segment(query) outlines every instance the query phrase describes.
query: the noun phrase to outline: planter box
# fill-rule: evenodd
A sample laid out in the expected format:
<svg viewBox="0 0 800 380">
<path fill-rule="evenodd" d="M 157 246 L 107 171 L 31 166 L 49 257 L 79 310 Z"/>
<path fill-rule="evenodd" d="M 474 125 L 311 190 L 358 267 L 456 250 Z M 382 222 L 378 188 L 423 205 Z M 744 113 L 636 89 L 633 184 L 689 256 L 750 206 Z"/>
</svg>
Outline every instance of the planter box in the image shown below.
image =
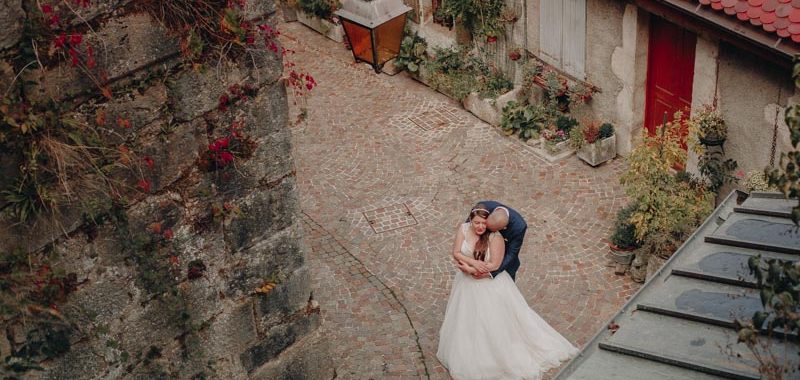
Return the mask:
<svg viewBox="0 0 800 380">
<path fill-rule="evenodd" d="M 592 144 L 587 144 L 580 148 L 577 154 L 578 157 L 593 167 L 598 165 L 615 157 L 616 155 L 616 135 L 612 135 L 612 136 L 602 140 L 597 141 Z"/>
<path fill-rule="evenodd" d="M 569 140 L 562 141 L 556 144 L 548 144 L 542 136 L 540 139 L 541 140 L 539 148 L 534 148 L 536 152 L 548 161 L 552 162 L 560 160 L 570 156 L 576 151 L 569 146 Z"/>
<path fill-rule="evenodd" d="M 499 126 L 502 118 L 502 110 L 509 102 L 518 98 L 521 88 L 516 88 L 498 96 L 497 98 L 482 98 L 478 93 L 474 92 L 470 93 L 462 102 L 464 108 L 482 120 L 493 126 Z"/>
<path fill-rule="evenodd" d="M 330 39 L 340 43 L 344 41 L 345 34 L 342 26 L 338 24 L 335 24 L 328 20 L 323 19 L 314 15 L 306 13 L 299 9 L 296 13 L 298 21 Z"/>
</svg>

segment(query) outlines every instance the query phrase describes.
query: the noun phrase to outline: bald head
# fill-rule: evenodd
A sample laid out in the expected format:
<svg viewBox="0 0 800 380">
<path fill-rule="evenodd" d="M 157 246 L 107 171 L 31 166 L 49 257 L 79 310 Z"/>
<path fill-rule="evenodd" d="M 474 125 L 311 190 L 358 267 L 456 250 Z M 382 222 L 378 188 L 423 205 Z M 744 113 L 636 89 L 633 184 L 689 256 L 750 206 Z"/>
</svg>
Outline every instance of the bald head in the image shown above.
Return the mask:
<svg viewBox="0 0 800 380">
<path fill-rule="evenodd" d="M 497 231 L 501 230 L 507 226 L 509 220 L 508 215 L 506 211 L 499 208 L 496 208 L 488 217 L 486 223 L 487 228 L 492 231 Z"/>
</svg>

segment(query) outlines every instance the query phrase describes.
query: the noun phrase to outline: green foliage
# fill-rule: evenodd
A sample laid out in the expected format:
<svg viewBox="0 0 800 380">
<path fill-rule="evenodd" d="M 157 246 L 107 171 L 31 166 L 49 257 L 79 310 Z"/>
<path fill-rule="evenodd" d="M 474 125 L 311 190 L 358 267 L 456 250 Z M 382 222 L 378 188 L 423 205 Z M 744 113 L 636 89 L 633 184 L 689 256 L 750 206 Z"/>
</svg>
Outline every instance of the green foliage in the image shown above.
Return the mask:
<svg viewBox="0 0 800 380">
<path fill-rule="evenodd" d="M 614 135 L 614 128 L 613 124 L 609 123 L 604 123 L 600 126 L 599 133 L 599 139 L 604 139 L 610 137 Z"/>
<path fill-rule="evenodd" d="M 739 180 L 733 174 L 738 167 L 738 163 L 732 159 L 727 159 L 723 160 L 724 157 L 721 151 L 710 151 L 706 150 L 699 158 L 698 165 L 698 169 L 701 175 L 707 180 L 709 190 L 717 194 L 722 186 L 727 183 L 734 183 Z"/>
<path fill-rule="evenodd" d="M 704 187 L 694 181 L 682 181 L 672 174 L 672 168 L 686 161 L 686 153 L 681 146 L 681 127 L 679 122 L 670 122 L 660 127 L 653 136 L 645 135 L 642 143 L 633 150 L 628 158 L 629 167 L 619 181 L 625 188 L 626 194 L 638 205 L 630 219 L 636 228 L 636 239 L 642 241 L 650 234 L 659 233 L 662 238 L 673 232 L 682 232 L 684 227 L 695 228 L 711 212 L 713 195 Z M 680 115 L 676 114 L 675 120 L 680 120 Z"/>
<path fill-rule="evenodd" d="M 748 261 L 748 267 L 751 274 L 755 276 L 760 296 L 760 300 L 764 310 L 755 312 L 750 320 L 736 320 L 735 324 L 738 331 L 738 342 L 746 344 L 758 362 L 758 369 L 765 379 L 774 380 L 780 380 L 786 378 L 794 378 L 798 371 L 796 364 L 797 351 L 785 352 L 775 352 L 770 340 L 759 338 L 760 332 L 765 332 L 767 336 L 773 336 L 777 333 L 790 337 L 788 340 L 795 342 L 800 331 L 800 286 L 800 263 L 775 259 L 764 259 L 759 255 L 751 257 Z M 789 359 L 789 354 L 794 354 L 795 358 Z"/>
<path fill-rule="evenodd" d="M 569 134 L 570 131 L 579 124 L 575 118 L 568 115 L 560 115 L 556 118 L 555 123 L 556 129 L 559 130 L 564 131 L 565 134 Z"/>
<path fill-rule="evenodd" d="M 513 88 L 513 83 L 502 75 L 497 69 L 486 65 L 478 56 L 472 55 L 467 49 L 463 48 L 448 49 L 436 48 L 432 59 L 427 59 L 423 65 L 425 71 L 429 73 L 431 86 L 459 100 L 463 99 L 472 92 L 476 92 L 487 98 L 492 98 Z"/>
<path fill-rule="evenodd" d="M 525 141 L 532 138 L 537 138 L 539 134 L 545 126 L 547 120 L 544 112 L 540 106 L 536 105 L 522 104 L 515 101 L 511 101 L 504 107 L 500 127 L 509 135 L 518 134 L 519 138 Z"/>
<path fill-rule="evenodd" d="M 398 69 L 402 69 L 412 73 L 419 73 L 420 68 L 426 57 L 427 42 L 415 32 L 411 34 L 410 30 L 407 26 L 405 36 L 402 40 L 399 53 L 395 60 L 395 65 Z"/>
<path fill-rule="evenodd" d="M 301 10 L 308 13 L 324 19 L 329 19 L 334 14 L 332 13 L 341 7 L 341 5 L 338 0 L 297 0 L 297 3 Z"/>
<path fill-rule="evenodd" d="M 440 8 L 442 17 L 449 18 L 464 23 L 465 27 L 471 31 L 476 35 L 498 37 L 505 31 L 502 16 L 505 5 L 503 0 L 451 0 L 443 2 Z"/>
<path fill-rule="evenodd" d="M 633 213 L 638 209 L 638 205 L 634 203 L 630 203 L 618 211 L 617 214 L 613 232 L 611 239 L 612 244 L 620 248 L 627 249 L 638 248 L 640 245 L 635 234 L 635 227 L 631 220 Z"/>
</svg>

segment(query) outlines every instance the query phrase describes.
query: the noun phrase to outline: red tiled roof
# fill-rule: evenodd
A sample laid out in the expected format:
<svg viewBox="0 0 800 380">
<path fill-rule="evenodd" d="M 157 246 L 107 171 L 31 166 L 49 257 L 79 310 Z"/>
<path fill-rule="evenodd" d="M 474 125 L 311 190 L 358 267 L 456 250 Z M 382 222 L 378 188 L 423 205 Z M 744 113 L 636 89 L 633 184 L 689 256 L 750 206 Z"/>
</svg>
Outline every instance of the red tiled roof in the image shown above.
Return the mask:
<svg viewBox="0 0 800 380">
<path fill-rule="evenodd" d="M 761 28 L 767 32 L 774 33 L 783 38 L 791 38 L 795 43 L 800 43 L 800 0 L 698 0 L 700 4 L 709 6 L 713 9 L 738 18 L 740 20 Z"/>
</svg>

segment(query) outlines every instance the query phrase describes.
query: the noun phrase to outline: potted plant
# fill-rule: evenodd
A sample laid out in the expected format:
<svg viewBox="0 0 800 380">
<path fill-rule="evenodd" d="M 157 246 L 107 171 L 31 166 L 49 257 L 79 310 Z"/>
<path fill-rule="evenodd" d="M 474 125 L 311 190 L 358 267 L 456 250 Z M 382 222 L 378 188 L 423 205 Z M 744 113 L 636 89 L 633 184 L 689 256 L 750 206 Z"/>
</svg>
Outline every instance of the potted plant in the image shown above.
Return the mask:
<svg viewBox="0 0 800 380">
<path fill-rule="evenodd" d="M 426 58 L 427 42 L 416 33 L 412 33 L 408 27 L 406 27 L 406 33 L 401 43 L 400 50 L 394 62 L 395 67 L 401 70 L 405 70 L 413 75 L 420 75 L 420 69 Z"/>
<path fill-rule="evenodd" d="M 634 250 L 640 246 L 635 234 L 636 230 L 634 225 L 631 221 L 631 217 L 637 209 L 637 204 L 631 203 L 618 211 L 614 227 L 609 246 L 612 257 L 615 262 L 620 264 L 627 265 L 632 261 L 634 254 Z"/>
<path fill-rule="evenodd" d="M 705 105 L 688 120 L 688 125 L 693 135 L 695 135 L 701 144 L 707 146 L 719 146 L 723 145 L 727 137 L 727 127 L 721 115 L 716 109 L 709 105 Z"/>
<path fill-rule="evenodd" d="M 539 141 L 540 134 L 546 121 L 544 113 L 540 106 L 537 106 L 511 101 L 504 107 L 500 126 L 507 135 L 517 134 L 520 139 L 524 141 Z"/>
<path fill-rule="evenodd" d="M 594 167 L 615 157 L 616 155 L 616 141 L 613 124 L 608 123 L 604 123 L 599 127 L 594 123 L 589 123 L 581 129 L 582 144 L 578 147 L 577 154 L 580 159 Z"/>
<path fill-rule="evenodd" d="M 339 0 L 296 0 L 299 8 L 299 12 L 297 12 L 297 20 L 314 30 L 337 42 L 344 42 L 344 32 L 343 27 L 334 13 L 340 6 Z"/>
<path fill-rule="evenodd" d="M 698 171 L 707 182 L 709 190 L 715 193 L 719 192 L 722 186 L 727 183 L 735 183 L 739 179 L 733 175 L 738 166 L 736 161 L 732 159 L 724 159 L 723 153 L 719 151 L 712 151 L 706 150 L 699 156 L 698 165 Z"/>
<path fill-rule="evenodd" d="M 564 132 L 564 130 L 556 128 L 554 125 L 551 125 L 541 133 L 542 144 L 547 153 L 551 155 L 557 155 L 569 149 L 568 134 Z"/>
<path fill-rule="evenodd" d="M 760 192 L 767 191 L 779 191 L 775 186 L 771 186 L 768 184 L 766 175 L 763 170 L 752 170 L 747 173 L 744 178 L 743 185 L 746 191 L 749 193 L 756 191 Z"/>
</svg>

